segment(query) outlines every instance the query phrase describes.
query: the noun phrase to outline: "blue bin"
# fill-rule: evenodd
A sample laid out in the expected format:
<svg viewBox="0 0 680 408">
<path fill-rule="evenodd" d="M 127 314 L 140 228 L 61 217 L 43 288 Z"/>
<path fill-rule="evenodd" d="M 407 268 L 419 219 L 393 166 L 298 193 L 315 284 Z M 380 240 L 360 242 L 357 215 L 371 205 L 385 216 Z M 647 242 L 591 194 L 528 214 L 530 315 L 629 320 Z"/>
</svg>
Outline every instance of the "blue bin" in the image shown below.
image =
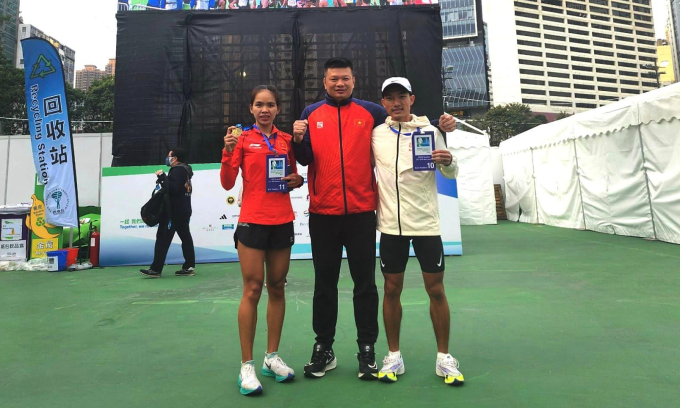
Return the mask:
<svg viewBox="0 0 680 408">
<path fill-rule="evenodd" d="M 59 250 L 55 251 L 50 251 L 45 254 L 48 258 L 48 262 L 52 260 L 49 258 L 56 258 L 57 266 L 55 271 L 54 265 L 51 265 L 48 263 L 48 270 L 52 272 L 59 271 L 64 271 L 66 268 L 66 266 L 68 251 L 64 250 Z"/>
</svg>

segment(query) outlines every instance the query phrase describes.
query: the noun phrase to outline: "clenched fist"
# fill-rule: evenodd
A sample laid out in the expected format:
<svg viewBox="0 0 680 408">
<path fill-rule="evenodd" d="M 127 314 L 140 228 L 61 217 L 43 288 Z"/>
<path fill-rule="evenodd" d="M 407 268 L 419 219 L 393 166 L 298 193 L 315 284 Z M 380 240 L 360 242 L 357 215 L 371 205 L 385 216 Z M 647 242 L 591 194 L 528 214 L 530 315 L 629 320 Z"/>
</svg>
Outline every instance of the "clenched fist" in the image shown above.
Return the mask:
<svg viewBox="0 0 680 408">
<path fill-rule="evenodd" d="M 305 133 L 306 133 L 308 125 L 308 120 L 298 120 L 294 122 L 293 130 L 294 142 L 296 143 L 300 143 L 303 139 Z"/>
<path fill-rule="evenodd" d="M 457 128 L 455 118 L 451 115 L 445 113 L 441 115 L 439 122 L 439 126 L 441 130 L 447 133 L 452 132 Z"/>
</svg>

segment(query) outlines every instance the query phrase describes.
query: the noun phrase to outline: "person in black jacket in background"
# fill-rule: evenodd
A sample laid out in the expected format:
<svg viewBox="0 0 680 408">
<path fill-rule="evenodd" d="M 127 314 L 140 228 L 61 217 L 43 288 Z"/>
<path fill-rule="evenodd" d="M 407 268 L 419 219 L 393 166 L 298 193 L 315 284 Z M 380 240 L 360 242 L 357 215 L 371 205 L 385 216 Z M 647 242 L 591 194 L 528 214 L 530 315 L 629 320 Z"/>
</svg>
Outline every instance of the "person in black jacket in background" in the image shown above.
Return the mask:
<svg viewBox="0 0 680 408">
<path fill-rule="evenodd" d="M 140 269 L 141 273 L 149 277 L 160 278 L 167 254 L 176 231 L 182 242 L 182 250 L 185 261 L 181 269 L 174 274 L 178 276 L 195 276 L 195 256 L 193 240 L 189 228 L 189 223 L 192 212 L 191 203 L 192 185 L 191 180 L 193 173 L 191 166 L 183 162 L 187 153 L 183 148 L 175 148 L 168 153 L 165 164 L 171 168 L 167 175 L 161 169 L 155 173 L 160 181 L 161 185 L 169 191 L 170 200 L 170 214 L 165 214 L 159 223 L 156 238 L 153 264 L 147 269 Z"/>
</svg>

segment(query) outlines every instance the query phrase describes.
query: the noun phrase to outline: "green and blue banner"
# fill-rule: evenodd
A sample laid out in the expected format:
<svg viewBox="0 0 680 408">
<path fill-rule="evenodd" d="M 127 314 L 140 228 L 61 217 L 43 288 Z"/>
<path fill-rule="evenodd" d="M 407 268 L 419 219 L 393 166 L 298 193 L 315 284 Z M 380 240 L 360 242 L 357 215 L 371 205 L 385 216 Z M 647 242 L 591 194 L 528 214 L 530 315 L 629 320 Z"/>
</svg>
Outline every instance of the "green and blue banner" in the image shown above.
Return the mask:
<svg viewBox="0 0 680 408">
<path fill-rule="evenodd" d="M 150 265 L 153 259 L 157 228 L 147 226 L 140 218 L 140 208 L 148 199 L 155 185 L 156 177 L 155 172 L 160 167 L 152 166 L 104 168 L 102 172 L 102 197 L 101 229 L 102 235 L 100 261 L 101 266 L 138 265 Z M 234 245 L 234 234 L 240 215 L 238 200 L 243 178 L 237 177 L 234 187 L 228 191 L 223 190 L 220 181 L 220 163 L 193 165 L 194 174 L 191 184 L 202 187 L 192 190 L 192 215 L 190 225 L 198 263 L 217 262 L 238 262 L 238 255 Z M 444 248 L 444 255 L 462 255 L 462 248 L 456 179 L 445 179 L 437 171 L 438 198 L 441 232 Z M 291 259 L 312 259 L 309 225 L 309 198 L 307 183 L 289 193 L 294 214 L 295 241 L 291 254 Z M 175 236 L 166 260 L 166 264 L 181 264 L 183 260 L 180 237 Z M 298 165 L 298 173 L 307 179 L 307 167 Z M 380 238 L 378 233 L 375 244 L 377 257 Z"/>
<path fill-rule="evenodd" d="M 33 154 L 38 180 L 44 187 L 43 201 L 45 206 L 45 221 L 54 226 L 78 226 L 77 210 L 78 206 L 73 145 L 66 96 L 62 62 L 56 49 L 46 40 L 39 38 L 29 38 L 21 41 L 25 68 L 25 80 L 28 120 Z"/>
</svg>

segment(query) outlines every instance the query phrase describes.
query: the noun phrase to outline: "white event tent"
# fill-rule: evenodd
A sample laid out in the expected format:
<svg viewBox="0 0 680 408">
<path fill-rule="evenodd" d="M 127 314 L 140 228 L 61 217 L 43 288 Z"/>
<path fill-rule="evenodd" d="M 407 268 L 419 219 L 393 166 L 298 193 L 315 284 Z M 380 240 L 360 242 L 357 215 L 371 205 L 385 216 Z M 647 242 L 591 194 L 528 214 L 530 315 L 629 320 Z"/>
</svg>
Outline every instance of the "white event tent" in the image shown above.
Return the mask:
<svg viewBox="0 0 680 408">
<path fill-rule="evenodd" d="M 458 129 L 446 134 L 448 147 L 453 149 L 453 153 L 457 160 L 459 171 L 457 182 L 460 220 L 461 225 L 485 225 L 497 223 L 496 207 L 489 139 L 487 135 L 466 132 Z"/>
<path fill-rule="evenodd" d="M 656 239 L 680 244 L 680 83 L 666 87 L 534 128 L 500 144 L 506 187 L 506 207 L 509 220 Z"/>
</svg>

